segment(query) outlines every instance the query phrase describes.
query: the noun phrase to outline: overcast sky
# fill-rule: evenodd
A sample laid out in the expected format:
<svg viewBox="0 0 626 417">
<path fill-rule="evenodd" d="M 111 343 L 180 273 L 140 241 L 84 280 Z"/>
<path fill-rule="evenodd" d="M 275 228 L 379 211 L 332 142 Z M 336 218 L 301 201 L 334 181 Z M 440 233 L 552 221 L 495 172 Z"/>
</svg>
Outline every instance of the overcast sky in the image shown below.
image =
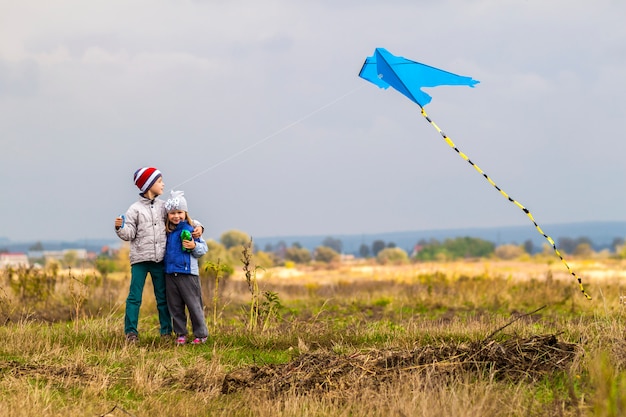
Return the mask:
<svg viewBox="0 0 626 417">
<path fill-rule="evenodd" d="M 539 224 L 626 219 L 625 165 L 626 97 L 626 2 L 619 0 L 393 0 L 381 1 L 195 0 L 56 0 L 0 0 L 0 236 L 16 241 L 114 238 L 113 221 L 137 199 L 138 191 L 131 178 L 136 168 L 153 165 L 163 172 L 167 192 L 174 187 L 185 191 L 191 216 L 206 224 L 205 238 L 218 238 L 225 230 L 243 230 L 254 237 L 351 234 L 532 224 L 520 209 L 505 199 L 447 144 L 419 113 L 419 107 L 394 90 L 381 90 L 357 76 L 364 60 L 377 48 L 481 81 L 476 88 L 444 86 L 425 90 L 434 98 L 425 110 L 463 152 L 511 196 L 529 209 Z"/>
</svg>

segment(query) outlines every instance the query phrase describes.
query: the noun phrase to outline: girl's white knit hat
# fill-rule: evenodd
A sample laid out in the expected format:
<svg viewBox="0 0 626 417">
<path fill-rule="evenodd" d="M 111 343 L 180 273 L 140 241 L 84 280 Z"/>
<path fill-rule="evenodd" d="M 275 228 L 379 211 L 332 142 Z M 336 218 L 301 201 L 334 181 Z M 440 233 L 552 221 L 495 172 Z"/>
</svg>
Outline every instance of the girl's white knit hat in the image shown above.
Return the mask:
<svg viewBox="0 0 626 417">
<path fill-rule="evenodd" d="M 187 212 L 188 208 L 186 200 L 183 195 L 184 195 L 184 191 L 178 191 L 172 190 L 170 193 L 170 198 L 166 201 L 165 206 L 167 212 L 173 211 L 175 210 L 179 210 Z"/>
</svg>

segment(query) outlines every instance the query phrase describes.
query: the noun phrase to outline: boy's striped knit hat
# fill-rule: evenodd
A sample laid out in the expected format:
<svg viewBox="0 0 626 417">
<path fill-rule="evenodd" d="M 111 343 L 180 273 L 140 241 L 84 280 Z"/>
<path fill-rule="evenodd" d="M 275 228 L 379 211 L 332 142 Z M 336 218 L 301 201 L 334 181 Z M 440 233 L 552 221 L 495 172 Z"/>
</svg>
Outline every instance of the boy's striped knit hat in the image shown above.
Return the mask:
<svg viewBox="0 0 626 417">
<path fill-rule="evenodd" d="M 134 174 L 134 181 L 137 187 L 144 193 L 151 188 L 158 179 L 158 178 L 162 176 L 161 172 L 157 169 L 153 167 L 144 167 L 137 170 Z"/>
</svg>

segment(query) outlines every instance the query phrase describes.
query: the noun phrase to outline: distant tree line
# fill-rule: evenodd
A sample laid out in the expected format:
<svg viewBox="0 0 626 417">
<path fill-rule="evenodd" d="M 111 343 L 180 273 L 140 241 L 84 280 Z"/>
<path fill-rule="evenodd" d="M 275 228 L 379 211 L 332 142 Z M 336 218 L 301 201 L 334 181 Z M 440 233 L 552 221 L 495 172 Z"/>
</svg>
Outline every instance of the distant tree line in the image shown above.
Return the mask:
<svg viewBox="0 0 626 417">
<path fill-rule="evenodd" d="M 510 244 L 498 245 L 482 238 L 466 237 L 449 238 L 441 241 L 436 239 L 421 239 L 411 248 L 404 249 L 398 248 L 394 242 L 386 242 L 382 240 L 375 240 L 369 245 L 363 242 L 356 253 L 348 254 L 361 259 L 373 259 L 381 263 L 413 261 L 441 261 L 474 258 L 483 258 L 494 257 L 500 259 L 510 259 L 552 252 L 553 248 L 547 242 L 540 247 L 536 247 L 532 240 L 528 240 L 520 244 Z M 283 240 L 274 245 L 270 244 L 265 245 L 264 251 L 272 254 L 275 260 L 300 264 L 305 264 L 311 262 L 326 262 L 334 260 L 342 253 L 343 246 L 341 240 L 331 237 L 326 237 L 320 246 L 311 251 L 297 242 L 292 243 L 289 247 Z M 596 253 L 592 241 L 587 237 L 557 239 L 556 246 L 560 253 L 579 257 L 592 256 Z M 626 258 L 626 246 L 622 238 L 615 238 L 610 249 L 613 256 Z"/>
<path fill-rule="evenodd" d="M 364 243 L 359 246 L 358 253 L 344 254 L 342 240 L 330 236 L 324 239 L 319 246 L 312 249 L 305 248 L 299 242 L 287 243 L 281 240 L 275 244 L 267 244 L 262 248 L 256 247 L 252 239 L 247 233 L 235 229 L 222 234 L 218 241 L 208 239 L 209 252 L 201 259 L 201 263 L 219 264 L 226 276 L 240 266 L 243 246 L 252 244 L 256 265 L 261 268 L 268 268 L 276 266 L 337 264 L 344 256 L 370 260 L 382 264 L 392 264 L 429 261 L 444 261 L 474 258 L 518 259 L 525 256 L 553 256 L 553 248 L 546 242 L 539 249 L 529 240 L 520 244 L 512 244 L 496 245 L 492 242 L 478 238 L 466 237 L 451 238 L 440 241 L 436 239 L 420 240 L 411 248 L 406 249 L 400 248 L 393 242 L 375 240 L 369 245 Z M 111 273 L 128 270 L 128 247 L 122 246 L 119 250 L 113 251 L 108 248 L 93 259 L 79 261 L 71 251 L 66 254 L 63 259 L 54 261 L 41 259 L 36 261 L 42 264 L 52 262 L 61 268 L 88 267 L 90 263 L 104 277 Z M 556 243 L 559 252 L 566 256 L 587 257 L 601 256 L 626 259 L 626 245 L 623 238 L 615 238 L 610 248 L 596 252 L 590 239 L 586 237 L 577 238 L 559 238 Z M 39 251 L 44 250 L 42 243 L 38 242 L 30 248 Z"/>
<path fill-rule="evenodd" d="M 424 261 L 447 260 L 452 260 L 468 258 L 478 258 L 491 256 L 495 249 L 495 243 L 478 238 L 466 237 L 461 238 L 447 239 L 441 242 L 435 239 L 428 241 L 419 241 L 415 249 L 414 259 Z"/>
</svg>

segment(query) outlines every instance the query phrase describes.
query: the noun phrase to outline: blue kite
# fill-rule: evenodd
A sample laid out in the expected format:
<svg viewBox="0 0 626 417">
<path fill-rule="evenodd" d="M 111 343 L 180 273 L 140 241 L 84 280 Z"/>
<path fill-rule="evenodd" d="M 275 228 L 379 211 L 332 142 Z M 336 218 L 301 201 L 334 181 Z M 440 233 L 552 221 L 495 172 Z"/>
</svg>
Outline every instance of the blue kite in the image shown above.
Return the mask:
<svg viewBox="0 0 626 417">
<path fill-rule="evenodd" d="M 433 122 L 425 112 L 424 107 L 432 100 L 431 96 L 422 91 L 422 87 L 434 87 L 444 85 L 461 85 L 473 87 L 480 82 L 469 77 L 455 74 L 392 54 L 384 48 L 376 48 L 373 55 L 367 58 L 358 76 L 384 89 L 392 87 L 418 105 L 424 118 L 438 131 L 449 146 L 454 150 L 478 172 L 498 191 L 507 199 L 521 209 L 533 223 L 536 229 L 551 245 L 555 253 L 561 260 L 569 272 L 578 282 L 580 290 L 587 299 L 591 299 L 583 287 L 581 278 L 577 276 L 565 260 L 557 248 L 554 240 L 543 231 L 536 222 L 529 210 L 502 190 L 487 174 L 458 149 L 451 139 Z"/>
<path fill-rule="evenodd" d="M 395 56 L 383 48 L 377 48 L 372 56 L 367 58 L 358 76 L 371 82 L 381 88 L 386 89 L 391 86 L 421 107 L 431 102 L 431 96 L 422 91 L 421 87 L 434 87 L 444 85 L 465 85 L 473 88 L 479 81 L 475 80 L 470 77 L 462 76 L 401 57 Z"/>
</svg>

